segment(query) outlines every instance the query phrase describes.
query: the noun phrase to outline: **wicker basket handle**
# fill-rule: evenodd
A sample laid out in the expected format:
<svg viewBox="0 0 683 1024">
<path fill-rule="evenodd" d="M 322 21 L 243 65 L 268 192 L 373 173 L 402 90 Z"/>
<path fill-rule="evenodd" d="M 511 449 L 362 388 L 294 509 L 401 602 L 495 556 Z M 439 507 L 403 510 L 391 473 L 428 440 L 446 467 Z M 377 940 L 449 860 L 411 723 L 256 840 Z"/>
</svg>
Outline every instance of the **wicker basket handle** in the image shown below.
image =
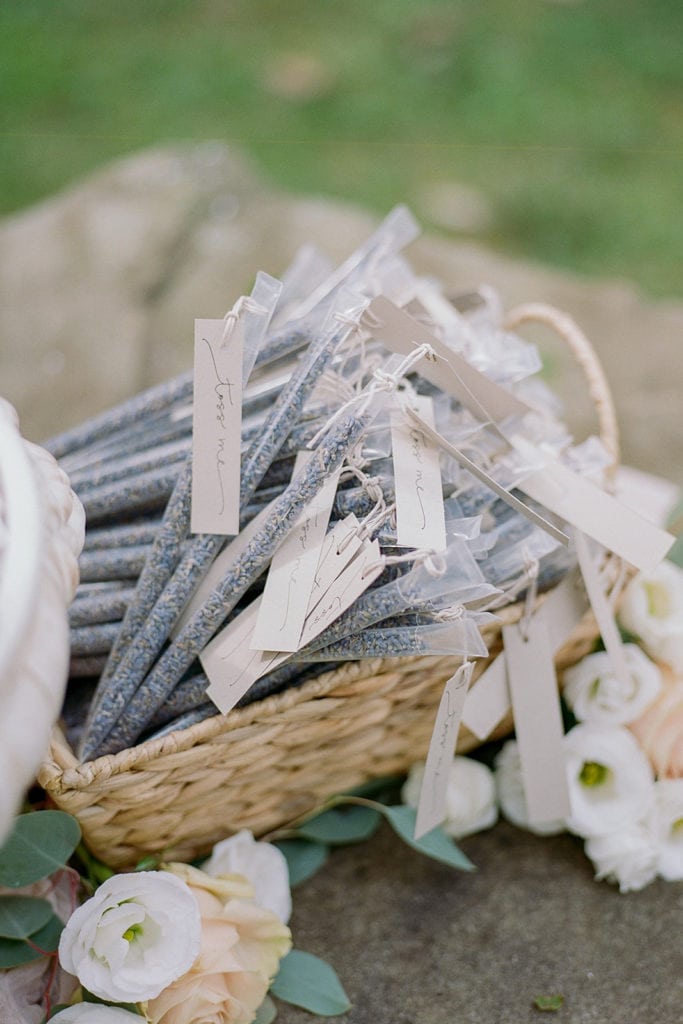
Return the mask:
<svg viewBox="0 0 683 1024">
<path fill-rule="evenodd" d="M 598 419 L 600 438 L 612 460 L 611 473 L 615 471 L 619 461 L 619 432 L 614 403 L 603 367 L 594 349 L 581 329 L 572 318 L 549 304 L 537 303 L 527 303 L 515 307 L 506 315 L 504 325 L 508 329 L 513 330 L 524 323 L 533 322 L 543 324 L 553 329 L 569 347 L 586 378 L 590 397 L 595 407 Z"/>
</svg>

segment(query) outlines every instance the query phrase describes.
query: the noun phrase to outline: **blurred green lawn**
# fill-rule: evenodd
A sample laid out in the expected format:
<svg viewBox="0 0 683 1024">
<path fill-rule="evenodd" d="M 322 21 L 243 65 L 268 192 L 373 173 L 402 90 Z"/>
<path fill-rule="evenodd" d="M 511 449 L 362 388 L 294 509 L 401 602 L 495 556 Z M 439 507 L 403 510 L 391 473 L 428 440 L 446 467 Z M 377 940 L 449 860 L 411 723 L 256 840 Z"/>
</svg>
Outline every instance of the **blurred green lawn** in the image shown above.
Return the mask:
<svg viewBox="0 0 683 1024">
<path fill-rule="evenodd" d="M 183 0 L 4 0 L 0 8 L 0 212 L 8 212 L 39 199 L 112 158 L 161 141 L 218 138 L 244 145 L 272 181 L 291 190 L 344 196 L 381 212 L 406 200 L 424 220 L 421 199 L 428 185 L 449 180 L 476 187 L 490 204 L 491 215 L 476 236 L 504 250 L 594 275 L 631 277 L 655 295 L 683 293 L 683 3 L 679 0 L 400 0 Z"/>
</svg>

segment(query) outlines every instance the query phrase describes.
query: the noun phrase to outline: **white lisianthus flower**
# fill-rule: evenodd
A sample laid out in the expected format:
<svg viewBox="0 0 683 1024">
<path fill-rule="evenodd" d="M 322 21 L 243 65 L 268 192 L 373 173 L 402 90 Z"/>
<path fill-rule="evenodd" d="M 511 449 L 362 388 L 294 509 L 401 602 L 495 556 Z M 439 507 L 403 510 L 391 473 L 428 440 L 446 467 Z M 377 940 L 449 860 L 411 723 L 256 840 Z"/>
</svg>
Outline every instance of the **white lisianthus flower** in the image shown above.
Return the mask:
<svg viewBox="0 0 683 1024">
<path fill-rule="evenodd" d="M 623 725 L 633 722 L 658 695 L 662 686 L 662 677 L 659 669 L 636 644 L 624 644 L 623 651 L 630 679 L 624 682 L 615 675 L 609 656 L 605 650 L 588 655 L 565 672 L 563 694 L 578 720 L 603 725 Z"/>
<path fill-rule="evenodd" d="M 100 998 L 116 1002 L 135 1002 L 154 998 L 167 986 L 188 970 L 200 952 L 201 920 L 196 900 L 184 882 L 166 872 L 136 872 L 113 876 L 97 889 L 94 895 L 72 914 L 63 931 L 59 946 L 59 959 L 64 969 L 77 977 L 84 987 Z"/>
<path fill-rule="evenodd" d="M 604 835 L 594 836 L 586 841 L 584 849 L 596 869 L 596 880 L 606 879 L 619 885 L 620 892 L 636 891 L 643 888 L 655 879 L 657 872 L 658 849 L 656 839 L 648 819 Z"/>
<path fill-rule="evenodd" d="M 246 877 L 254 889 L 254 899 L 261 906 L 271 911 L 284 923 L 288 922 L 292 909 L 288 865 L 285 857 L 277 847 L 269 843 L 255 840 L 252 833 L 247 830 L 242 830 L 234 835 L 214 845 L 210 858 L 201 866 L 203 871 L 214 877 L 236 874 Z"/>
<path fill-rule="evenodd" d="M 516 740 L 508 740 L 495 758 L 495 782 L 499 803 L 503 814 L 508 821 L 520 828 L 528 830 L 538 835 L 553 835 L 565 831 L 564 818 L 540 823 L 530 823 L 523 784 L 518 744 Z"/>
<path fill-rule="evenodd" d="M 565 760 L 571 803 L 571 813 L 566 822 L 569 831 L 586 838 L 603 835 L 628 827 L 641 820 L 650 812 L 654 801 L 654 780 L 651 765 L 631 733 L 621 726 L 603 727 L 582 723 L 570 730 L 565 737 Z"/>
<path fill-rule="evenodd" d="M 683 778 L 658 780 L 655 784 L 655 801 L 654 824 L 659 844 L 659 853 L 657 866 L 658 872 L 664 879 L 670 881 L 683 879 Z"/>
<path fill-rule="evenodd" d="M 666 662 L 679 672 L 683 672 L 683 570 L 671 562 L 665 561 L 649 573 L 640 573 L 633 578 L 625 589 L 619 608 L 619 618 L 623 626 L 641 639 L 646 650 L 653 657 Z"/>
<path fill-rule="evenodd" d="M 123 1008 L 87 1002 L 82 1002 L 61 1010 L 55 1015 L 50 1018 L 50 1024 L 141 1024 L 143 1018 Z"/>
<path fill-rule="evenodd" d="M 454 838 L 459 839 L 490 827 L 496 822 L 498 815 L 493 774 L 485 765 L 470 758 L 457 755 L 450 766 L 446 797 L 446 817 L 442 825 L 443 831 Z M 402 789 L 401 796 L 404 803 L 417 809 L 425 768 L 424 763 L 416 763 L 411 769 Z"/>
</svg>

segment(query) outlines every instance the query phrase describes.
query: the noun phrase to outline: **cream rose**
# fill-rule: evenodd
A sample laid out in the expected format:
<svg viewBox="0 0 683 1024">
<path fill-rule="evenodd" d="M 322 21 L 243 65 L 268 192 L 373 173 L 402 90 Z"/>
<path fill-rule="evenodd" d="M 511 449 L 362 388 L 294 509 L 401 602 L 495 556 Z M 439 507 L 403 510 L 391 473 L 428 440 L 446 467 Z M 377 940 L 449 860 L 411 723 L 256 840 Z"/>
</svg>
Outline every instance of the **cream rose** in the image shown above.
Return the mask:
<svg viewBox="0 0 683 1024">
<path fill-rule="evenodd" d="M 660 664 L 663 683 L 662 689 L 657 698 L 636 721 L 630 723 L 629 728 L 650 760 L 659 778 L 683 778 L 683 677 L 676 675 L 666 664 Z"/>
<path fill-rule="evenodd" d="M 446 796 L 446 817 L 441 828 L 449 835 L 458 839 L 490 827 L 496 822 L 498 815 L 494 780 L 492 772 L 483 764 L 470 758 L 458 755 L 454 757 L 450 768 Z M 416 763 L 411 769 L 402 789 L 401 796 L 404 803 L 417 809 L 425 768 L 424 763 Z"/>
<path fill-rule="evenodd" d="M 565 672 L 563 694 L 578 720 L 603 725 L 622 725 L 634 721 L 657 696 L 661 688 L 661 671 L 636 644 L 627 644 L 622 648 L 630 680 L 624 681 L 615 675 L 609 655 L 604 651 L 588 655 Z"/>
<path fill-rule="evenodd" d="M 552 835 L 565 831 L 565 823 L 563 819 L 539 823 L 530 823 L 523 784 L 518 744 L 516 740 L 508 740 L 495 758 L 495 783 L 500 807 L 505 818 L 518 827 L 528 830 L 538 835 Z"/>
<path fill-rule="evenodd" d="M 63 931 L 59 946 L 59 960 L 66 971 L 77 976 L 83 986 L 98 997 L 115 1002 L 133 1002 L 153 998 L 190 967 L 199 952 L 201 928 L 199 909 L 192 893 L 181 879 L 162 872 L 136 872 L 113 876 L 98 888 L 95 894 L 72 914 Z"/>
<path fill-rule="evenodd" d="M 119 1007 L 108 1006 L 101 1004 L 88 1003 L 82 1002 L 66 1008 L 50 1018 L 50 1024 L 143 1024 L 143 1019 L 139 1015 Z"/>
<path fill-rule="evenodd" d="M 683 672 L 683 570 L 671 562 L 665 561 L 649 573 L 640 573 L 631 580 L 624 592 L 619 608 L 619 617 L 622 624 L 642 640 L 644 647 L 652 657 L 666 661 L 676 672 Z"/>
<path fill-rule="evenodd" d="M 658 841 L 658 852 L 657 871 L 665 879 L 670 881 L 683 879 L 683 779 L 659 780 L 655 785 L 655 795 L 654 826 Z"/>
<path fill-rule="evenodd" d="M 631 733 L 621 726 L 601 727 L 580 723 L 565 735 L 565 758 L 571 805 L 571 814 L 567 820 L 567 829 L 585 838 L 607 834 L 630 826 L 644 818 L 652 808 L 654 800 L 654 781 L 651 766 Z"/>
<path fill-rule="evenodd" d="M 622 893 L 640 890 L 653 881 L 657 874 L 658 849 L 653 831 L 647 820 L 605 835 L 595 836 L 586 841 L 584 849 L 596 869 L 596 880 L 606 879 L 617 884 Z"/>
<path fill-rule="evenodd" d="M 253 889 L 244 877 L 237 875 L 214 878 L 195 868 L 182 864 L 169 864 L 164 869 L 188 885 L 201 912 L 201 947 L 198 957 L 188 972 L 143 1006 L 150 1024 L 250 1024 L 265 996 L 282 958 L 291 948 L 290 930 L 272 913 L 253 901 Z"/>
<path fill-rule="evenodd" d="M 255 840 L 251 832 L 247 830 L 242 830 L 234 835 L 216 844 L 209 859 L 202 866 L 202 870 L 213 877 L 238 873 L 242 875 L 253 885 L 255 901 L 263 907 L 270 910 L 286 925 L 291 915 L 292 905 L 287 860 L 275 845 Z"/>
</svg>

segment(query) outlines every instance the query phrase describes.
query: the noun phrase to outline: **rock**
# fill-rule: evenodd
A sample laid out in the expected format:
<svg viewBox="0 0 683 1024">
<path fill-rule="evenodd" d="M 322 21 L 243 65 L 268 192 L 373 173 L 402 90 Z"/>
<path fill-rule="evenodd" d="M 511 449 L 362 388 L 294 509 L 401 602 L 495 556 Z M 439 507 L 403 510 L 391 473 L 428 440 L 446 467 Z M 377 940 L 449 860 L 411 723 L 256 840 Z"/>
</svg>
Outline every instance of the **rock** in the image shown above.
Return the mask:
<svg viewBox="0 0 683 1024">
<path fill-rule="evenodd" d="M 463 234 L 476 234 L 490 229 L 494 220 L 492 208 L 484 195 L 478 189 L 453 181 L 443 181 L 429 184 L 419 191 L 416 202 L 418 215 L 423 216 L 437 227 Z"/>
<path fill-rule="evenodd" d="M 339 262 L 366 236 L 378 219 L 345 202 L 287 195 L 265 184 L 240 154 L 219 142 L 146 151 L 116 163 L 58 196 L 0 223 L 0 324 L 5 341 L 0 356 L 2 391 L 20 411 L 24 434 L 37 440 L 71 425 L 150 384 L 171 376 L 191 364 L 192 318 L 222 316 L 260 269 L 280 275 L 300 245 L 313 241 Z M 601 357 L 616 398 L 623 435 L 624 459 L 636 466 L 675 479 L 683 476 L 683 451 L 679 435 L 677 404 L 683 386 L 683 367 L 678 352 L 683 329 L 683 303 L 647 300 L 630 283 L 596 282 L 500 255 L 476 244 L 424 237 L 413 246 L 409 255 L 420 270 L 437 275 L 457 292 L 488 282 L 500 290 L 506 307 L 528 301 L 547 301 L 570 313 L 583 327 Z M 524 329 L 549 352 L 548 374 L 551 384 L 564 395 L 577 437 L 591 431 L 595 424 L 584 383 L 567 354 L 547 331 Z"/>
</svg>

